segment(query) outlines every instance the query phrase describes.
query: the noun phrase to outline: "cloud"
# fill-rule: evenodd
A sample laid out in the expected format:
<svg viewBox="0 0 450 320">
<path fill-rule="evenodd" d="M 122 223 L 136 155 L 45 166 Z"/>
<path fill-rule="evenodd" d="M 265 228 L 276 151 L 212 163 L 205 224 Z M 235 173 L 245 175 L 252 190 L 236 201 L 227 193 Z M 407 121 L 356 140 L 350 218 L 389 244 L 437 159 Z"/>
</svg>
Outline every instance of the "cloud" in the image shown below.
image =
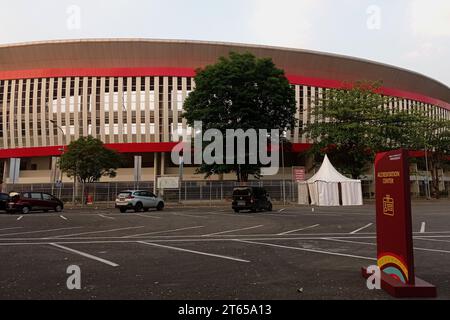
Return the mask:
<svg viewBox="0 0 450 320">
<path fill-rule="evenodd" d="M 421 36 L 430 36 L 434 37 L 443 36 L 450 36 L 450 0 L 413 0 L 411 3 L 411 26 L 414 34 Z"/>
<path fill-rule="evenodd" d="M 407 52 L 406 57 L 406 58 L 413 59 L 424 58 L 435 57 L 443 54 L 443 52 L 442 48 L 436 46 L 429 42 L 424 42 L 426 43 L 421 43 L 417 48 L 411 51 Z"/>
<path fill-rule="evenodd" d="M 261 43 L 268 43 L 276 45 L 292 47 L 306 47 L 310 41 L 312 36 L 312 22 L 310 19 L 319 10 L 318 1 L 310 0 L 280 0 L 276 1 L 270 0 L 254 0 L 253 9 L 253 13 L 249 20 L 250 30 L 254 37 Z"/>
</svg>

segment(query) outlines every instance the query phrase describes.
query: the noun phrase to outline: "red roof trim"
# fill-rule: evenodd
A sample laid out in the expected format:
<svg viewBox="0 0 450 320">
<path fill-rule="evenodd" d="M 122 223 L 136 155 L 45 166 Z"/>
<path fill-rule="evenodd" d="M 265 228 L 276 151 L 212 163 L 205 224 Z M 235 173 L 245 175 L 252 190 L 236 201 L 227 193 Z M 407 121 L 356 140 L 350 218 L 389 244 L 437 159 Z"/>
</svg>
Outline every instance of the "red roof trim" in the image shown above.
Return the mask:
<svg viewBox="0 0 450 320">
<path fill-rule="evenodd" d="M 89 76 L 94 77 L 118 77 L 153 76 L 166 76 L 195 77 L 195 70 L 191 68 L 155 67 L 149 67 L 147 68 L 79 68 L 57 69 L 36 69 L 26 70 L 0 71 L 0 80 L 13 80 L 33 78 L 68 77 L 85 77 Z M 381 92 L 386 95 L 410 99 L 439 106 L 450 111 L 450 103 L 434 98 L 423 95 L 418 93 L 410 92 L 393 88 L 382 87 Z M 292 84 L 297 84 L 330 88 L 343 88 L 344 84 L 342 81 L 293 75 L 287 75 L 287 77 Z"/>
</svg>

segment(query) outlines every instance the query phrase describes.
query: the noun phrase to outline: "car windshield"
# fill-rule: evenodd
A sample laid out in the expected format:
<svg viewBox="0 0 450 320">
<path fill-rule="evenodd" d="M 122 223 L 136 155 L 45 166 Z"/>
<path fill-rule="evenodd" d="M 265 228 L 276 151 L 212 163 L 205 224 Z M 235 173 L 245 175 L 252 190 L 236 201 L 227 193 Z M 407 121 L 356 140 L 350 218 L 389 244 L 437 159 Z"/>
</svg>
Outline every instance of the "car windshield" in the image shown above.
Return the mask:
<svg viewBox="0 0 450 320">
<path fill-rule="evenodd" d="M 234 196 L 247 196 L 251 194 L 251 190 L 247 188 L 243 189 L 235 189 L 233 193 Z"/>
</svg>

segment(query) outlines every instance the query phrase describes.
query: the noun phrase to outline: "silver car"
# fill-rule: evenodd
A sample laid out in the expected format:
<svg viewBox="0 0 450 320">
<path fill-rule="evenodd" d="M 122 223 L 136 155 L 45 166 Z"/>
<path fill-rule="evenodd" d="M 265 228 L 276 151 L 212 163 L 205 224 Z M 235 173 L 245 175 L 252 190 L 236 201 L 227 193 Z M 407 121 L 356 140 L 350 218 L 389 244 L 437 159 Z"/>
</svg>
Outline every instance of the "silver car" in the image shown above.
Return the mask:
<svg viewBox="0 0 450 320">
<path fill-rule="evenodd" d="M 119 209 L 121 213 L 125 213 L 128 210 L 133 210 L 136 212 L 144 211 L 146 212 L 153 208 L 157 209 L 158 211 L 162 211 L 165 205 L 164 200 L 158 197 L 152 193 L 148 191 L 140 190 L 127 190 L 119 193 L 117 197 L 115 207 Z"/>
</svg>

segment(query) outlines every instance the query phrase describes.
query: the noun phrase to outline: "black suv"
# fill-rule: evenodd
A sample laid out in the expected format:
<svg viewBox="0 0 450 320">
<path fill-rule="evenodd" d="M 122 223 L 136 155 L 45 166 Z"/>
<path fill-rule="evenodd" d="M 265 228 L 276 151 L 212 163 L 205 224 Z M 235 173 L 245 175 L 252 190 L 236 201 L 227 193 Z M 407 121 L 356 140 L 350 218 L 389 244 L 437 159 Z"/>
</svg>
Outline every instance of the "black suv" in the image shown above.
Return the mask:
<svg viewBox="0 0 450 320">
<path fill-rule="evenodd" d="M 4 193 L 0 193 L 0 211 L 4 211 L 8 208 L 8 204 L 10 200 L 10 198 L 8 194 Z"/>
<path fill-rule="evenodd" d="M 257 187 L 239 187 L 234 189 L 233 194 L 233 198 L 232 207 L 235 212 L 238 213 L 245 210 L 250 210 L 251 212 L 255 212 L 264 210 L 268 211 L 272 211 L 273 208 L 270 196 L 265 189 Z"/>
</svg>

